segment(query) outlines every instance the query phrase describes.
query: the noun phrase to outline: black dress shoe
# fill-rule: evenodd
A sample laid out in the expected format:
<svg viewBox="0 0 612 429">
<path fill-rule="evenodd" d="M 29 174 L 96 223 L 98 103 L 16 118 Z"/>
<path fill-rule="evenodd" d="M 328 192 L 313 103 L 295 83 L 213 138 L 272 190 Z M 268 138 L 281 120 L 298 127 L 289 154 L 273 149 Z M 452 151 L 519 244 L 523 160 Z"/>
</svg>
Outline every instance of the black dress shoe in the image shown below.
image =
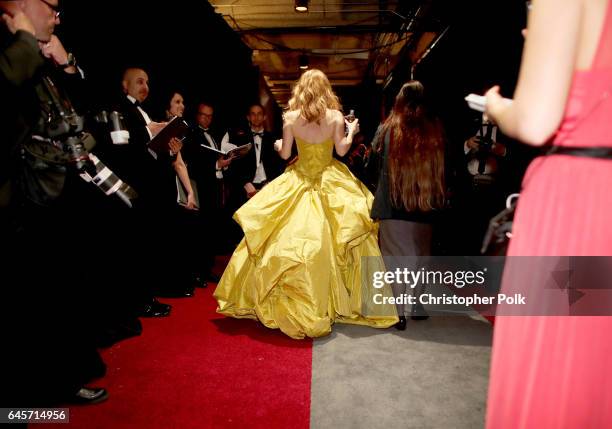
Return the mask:
<svg viewBox="0 0 612 429">
<path fill-rule="evenodd" d="M 108 392 L 103 388 L 95 388 L 81 387 L 70 399 L 69 397 L 67 402 L 74 404 L 86 405 L 89 404 L 96 404 L 105 401 L 109 396 Z"/>
<path fill-rule="evenodd" d="M 404 316 L 399 316 L 399 322 L 397 322 L 394 326 L 397 330 L 401 330 L 402 331 L 406 329 L 407 321 L 406 317 Z"/>
<path fill-rule="evenodd" d="M 171 305 L 161 303 L 155 299 L 152 302 L 146 305 L 140 315 L 142 317 L 164 317 L 170 315 Z"/>
</svg>

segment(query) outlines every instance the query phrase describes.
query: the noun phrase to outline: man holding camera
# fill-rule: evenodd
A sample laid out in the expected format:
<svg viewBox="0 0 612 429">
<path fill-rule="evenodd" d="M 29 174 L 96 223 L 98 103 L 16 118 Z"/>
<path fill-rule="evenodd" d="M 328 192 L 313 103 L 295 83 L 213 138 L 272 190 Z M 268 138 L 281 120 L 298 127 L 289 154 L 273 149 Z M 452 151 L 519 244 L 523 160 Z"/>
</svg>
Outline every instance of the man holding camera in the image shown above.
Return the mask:
<svg viewBox="0 0 612 429">
<path fill-rule="evenodd" d="M 2 406 L 34 406 L 51 404 L 56 402 L 97 403 L 108 397 L 106 390 L 84 387 L 89 380 L 103 375 L 105 368 L 86 330 L 87 313 L 84 303 L 87 285 L 81 284 L 86 272 L 84 253 L 90 241 L 80 214 L 74 184 L 80 180 L 76 166 L 89 160 L 81 141 L 70 149 L 64 145 L 60 131 L 63 119 L 59 117 L 54 100 L 64 100 L 64 92 L 79 84 L 81 78 L 72 55 L 68 54 L 53 32 L 60 19 L 58 0 L 0 1 L 0 94 L 0 232 L 6 253 L 2 297 L 6 305 L 1 314 L 8 319 L 0 323 L 5 332 L 2 336 L 6 343 L 3 381 Z"/>
</svg>

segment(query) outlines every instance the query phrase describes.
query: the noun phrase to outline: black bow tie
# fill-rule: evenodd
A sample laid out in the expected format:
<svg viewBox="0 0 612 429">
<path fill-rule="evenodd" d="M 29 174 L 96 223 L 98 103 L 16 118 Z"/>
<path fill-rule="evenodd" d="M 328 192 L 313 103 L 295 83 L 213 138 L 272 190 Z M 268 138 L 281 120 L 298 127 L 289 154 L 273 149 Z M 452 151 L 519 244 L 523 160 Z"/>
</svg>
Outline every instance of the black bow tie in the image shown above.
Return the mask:
<svg viewBox="0 0 612 429">
<path fill-rule="evenodd" d="M 253 133 L 253 137 L 258 136 L 262 138 L 263 138 L 264 134 L 263 130 L 262 132 L 254 132 L 253 130 L 252 135 Z"/>
<path fill-rule="evenodd" d="M 134 106 L 139 107 L 141 107 L 141 103 L 137 100 L 136 100 L 133 102 Z"/>
</svg>

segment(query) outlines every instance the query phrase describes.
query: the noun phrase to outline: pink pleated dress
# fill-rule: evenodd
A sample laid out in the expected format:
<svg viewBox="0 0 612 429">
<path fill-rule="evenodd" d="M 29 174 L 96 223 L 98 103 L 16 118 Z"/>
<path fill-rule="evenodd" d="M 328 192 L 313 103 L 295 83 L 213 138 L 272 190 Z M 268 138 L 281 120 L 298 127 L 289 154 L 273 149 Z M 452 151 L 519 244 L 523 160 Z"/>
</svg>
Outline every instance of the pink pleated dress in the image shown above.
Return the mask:
<svg viewBox="0 0 612 429">
<path fill-rule="evenodd" d="M 495 319 L 494 338 L 486 423 L 488 429 L 511 428 L 578 428 L 582 429 L 612 428 L 612 316 L 500 316 Z M 524 178 L 516 214 L 508 256 L 612 256 L 612 160 L 559 155 L 538 158 L 532 162 Z M 608 96 L 612 91 L 612 9 L 610 1 L 597 52 L 591 68 L 575 72 L 563 121 L 553 143 L 560 146 L 584 147 L 601 146 L 612 147 L 612 96 Z M 601 281 L 612 282 L 609 277 Z"/>
</svg>

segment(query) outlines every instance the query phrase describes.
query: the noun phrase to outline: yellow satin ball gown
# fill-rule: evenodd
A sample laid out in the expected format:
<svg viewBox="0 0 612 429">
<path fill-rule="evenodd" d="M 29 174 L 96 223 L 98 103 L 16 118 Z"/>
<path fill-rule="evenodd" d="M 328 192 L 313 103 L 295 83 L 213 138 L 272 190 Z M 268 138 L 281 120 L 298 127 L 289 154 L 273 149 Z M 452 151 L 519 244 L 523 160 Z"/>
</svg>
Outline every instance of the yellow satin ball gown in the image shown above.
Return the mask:
<svg viewBox="0 0 612 429">
<path fill-rule="evenodd" d="M 333 158 L 333 141 L 329 139 L 321 143 L 313 144 L 296 138 L 299 157 L 283 174 L 267 185 L 236 212 L 233 218 L 241 225 L 245 236 L 235 251 L 214 293 L 218 306 L 217 312 L 231 317 L 256 319 L 269 328 L 279 328 L 291 338 L 318 337 L 330 334 L 333 322 L 367 325 L 377 328 L 388 328 L 398 321 L 395 305 L 377 303 L 382 297 L 373 298 L 376 293 L 391 298 L 392 292 L 389 286 L 377 290 L 371 286 L 373 271 L 384 271 L 384 265 L 377 242 L 378 225 L 369 216 L 373 196 L 344 164 Z"/>
</svg>

